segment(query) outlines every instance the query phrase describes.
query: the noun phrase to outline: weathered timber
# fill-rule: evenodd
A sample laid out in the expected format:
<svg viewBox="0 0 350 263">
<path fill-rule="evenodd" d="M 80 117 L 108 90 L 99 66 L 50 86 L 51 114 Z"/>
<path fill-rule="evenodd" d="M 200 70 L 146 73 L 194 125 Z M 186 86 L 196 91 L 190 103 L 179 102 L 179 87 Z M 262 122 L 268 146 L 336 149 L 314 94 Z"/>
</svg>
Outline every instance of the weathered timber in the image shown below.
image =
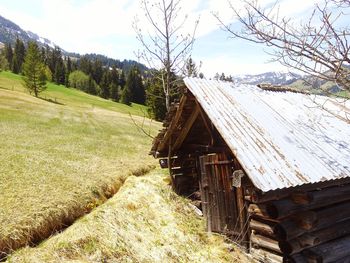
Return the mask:
<svg viewBox="0 0 350 263">
<path fill-rule="evenodd" d="M 345 257 L 350 257 L 350 236 L 346 236 L 339 239 L 334 240 L 303 251 L 302 254 L 307 258 L 309 262 L 321 262 L 325 263 L 330 262 L 339 262 L 339 260 Z"/>
<path fill-rule="evenodd" d="M 311 196 L 309 192 L 295 192 L 290 195 L 291 200 L 296 204 L 299 204 L 304 205 L 308 204 L 312 202 L 312 194 Z"/>
<path fill-rule="evenodd" d="M 228 147 L 226 146 L 213 146 L 202 144 L 186 144 L 186 147 L 183 149 L 181 149 L 181 152 L 185 153 L 189 152 L 190 153 L 195 152 L 199 152 L 202 154 L 217 153 L 228 152 L 230 151 Z"/>
<path fill-rule="evenodd" d="M 191 167 L 189 167 L 183 166 L 181 167 L 173 167 L 172 170 L 173 173 L 181 173 L 188 176 L 196 176 L 197 174 L 196 168 L 194 167 L 189 166 Z"/>
<path fill-rule="evenodd" d="M 307 230 L 312 231 L 320 229 L 344 220 L 350 219 L 350 202 L 341 203 L 336 205 L 327 207 L 327 208 L 320 209 L 313 211 L 302 212 L 294 216 L 293 216 L 299 226 Z"/>
<path fill-rule="evenodd" d="M 250 247 L 250 252 L 253 257 L 261 262 L 268 263 L 281 263 L 283 262 L 283 258 L 282 256 L 266 250 L 258 249 L 252 247 L 251 249 Z"/>
<path fill-rule="evenodd" d="M 185 105 L 188 97 L 186 96 L 182 96 L 179 104 L 176 110 L 175 117 L 173 118 L 172 119 L 168 127 L 162 140 L 158 146 L 158 151 L 162 151 L 165 147 L 166 144 L 170 138 L 171 135 L 173 130 L 176 126 L 179 121 L 183 111 Z"/>
<path fill-rule="evenodd" d="M 266 210 L 266 205 L 262 204 L 250 204 L 248 208 L 248 213 L 252 215 L 255 215 L 264 218 L 268 218 L 269 216 Z"/>
<path fill-rule="evenodd" d="M 318 191 L 309 192 L 310 197 L 312 202 L 304 205 L 295 203 L 289 198 L 269 202 L 267 205 L 266 210 L 269 216 L 276 219 L 285 217 L 290 215 L 296 212 L 301 211 L 323 207 L 333 204 L 348 200 L 350 199 L 350 185 L 343 185 L 345 186 L 333 187 L 329 188 Z"/>
<path fill-rule="evenodd" d="M 284 262 L 291 263 L 308 263 L 307 258 L 301 254 L 299 253 L 297 254 L 291 255 L 287 257 L 286 257 Z"/>
<path fill-rule="evenodd" d="M 275 223 L 264 221 L 264 222 L 256 220 L 257 219 L 251 219 L 249 223 L 250 228 L 256 232 L 266 236 L 273 237 L 275 236 L 274 229 L 274 227 Z"/>
<path fill-rule="evenodd" d="M 173 146 L 174 150 L 178 149 L 182 144 L 190 130 L 192 126 L 197 118 L 199 114 L 199 110 L 198 106 L 196 106 L 192 113 L 188 118 L 180 131 L 179 135 L 177 137 L 175 142 Z"/>
<path fill-rule="evenodd" d="M 197 100 L 196 99 L 196 104 L 200 111 L 200 114 L 203 122 L 211 138 L 211 142 L 210 140 L 211 145 L 214 145 L 215 141 L 214 143 L 213 129 L 212 124 L 210 120 L 206 115 L 204 111 Z"/>
<path fill-rule="evenodd" d="M 235 187 L 236 193 L 236 203 L 238 211 L 238 217 L 240 228 L 240 229 L 244 234 L 244 227 L 246 220 L 246 209 L 244 203 L 244 196 L 243 191 L 241 187 L 237 187 L 236 189 Z M 242 241 L 246 240 L 246 236 L 241 235 L 240 238 L 241 239 L 240 241 L 242 244 Z"/>
<path fill-rule="evenodd" d="M 307 211 L 298 213 L 289 218 L 278 223 L 274 228 L 274 232 L 279 239 L 284 240 L 288 240 L 293 239 L 307 232 L 312 232 L 335 224 L 335 223 L 350 219 L 350 202 L 346 202 L 325 208 L 312 211 Z"/>
<path fill-rule="evenodd" d="M 250 237 L 251 239 L 251 243 L 254 245 L 274 251 L 278 253 L 282 253 L 282 252 L 279 247 L 278 241 L 264 236 L 262 235 L 257 234 L 253 232 Z"/>
<path fill-rule="evenodd" d="M 289 193 L 284 191 L 278 191 L 278 190 L 266 193 L 263 193 L 259 190 L 255 188 L 249 192 L 249 194 L 251 197 L 251 202 L 256 203 L 258 204 L 267 202 L 269 201 L 278 200 L 289 196 Z"/>
<path fill-rule="evenodd" d="M 285 189 L 279 189 L 265 193 L 257 189 L 252 190 L 251 195 L 252 195 L 252 199 L 251 201 L 255 203 L 262 203 L 270 201 L 277 200 L 284 198 L 285 198 L 296 192 L 306 192 L 313 191 L 316 189 L 320 189 L 325 190 L 330 187 L 341 187 L 347 185 L 345 184 L 350 184 L 350 179 L 349 177 L 347 178 L 343 178 L 335 180 L 310 184 L 306 184 L 301 186 Z"/>
<path fill-rule="evenodd" d="M 305 229 L 300 228 L 295 221 L 291 220 L 285 220 L 275 225 L 273 230 L 274 230 L 275 235 L 281 240 L 287 240 L 292 239 L 301 235 L 304 233 L 305 233 Z"/>
<path fill-rule="evenodd" d="M 346 220 L 348 221 L 338 223 L 330 227 L 318 230 L 310 233 L 306 233 L 296 238 L 289 241 L 279 241 L 279 245 L 282 251 L 286 254 L 292 254 L 297 253 L 307 248 L 313 247 L 315 246 L 346 235 L 350 234 L 350 220 Z"/>
</svg>

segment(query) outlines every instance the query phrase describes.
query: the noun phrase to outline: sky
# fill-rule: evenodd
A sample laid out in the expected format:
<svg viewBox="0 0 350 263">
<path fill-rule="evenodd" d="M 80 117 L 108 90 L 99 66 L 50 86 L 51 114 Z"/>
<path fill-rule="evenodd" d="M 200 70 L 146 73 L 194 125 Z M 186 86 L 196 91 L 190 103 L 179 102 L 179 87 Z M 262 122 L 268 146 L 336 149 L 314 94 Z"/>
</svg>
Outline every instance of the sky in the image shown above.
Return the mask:
<svg viewBox="0 0 350 263">
<path fill-rule="evenodd" d="M 146 31 L 151 30 L 144 18 L 144 13 L 139 0 L 7 0 L 0 0 L 0 15 L 16 23 L 22 28 L 33 32 L 52 41 L 66 51 L 81 53 L 99 53 L 117 59 L 129 59 L 138 60 L 136 54 L 141 48 L 132 25 L 136 15 L 140 21 L 140 26 Z M 216 72 L 223 72 L 227 75 L 250 74 L 256 74 L 271 71 L 287 71 L 280 64 L 268 62 L 270 58 L 265 47 L 242 40 L 233 38 L 226 32 L 221 29 L 218 22 L 212 14 L 217 12 L 225 23 L 235 22 L 226 0 L 193 0 L 189 1 L 183 0 L 181 14 L 188 16 L 185 28 L 192 30 L 194 21 L 199 18 L 199 23 L 196 33 L 196 40 L 193 47 L 192 57 L 196 63 L 202 62 L 201 71 L 208 77 L 213 77 Z M 316 0 L 280 0 L 280 13 L 298 17 L 313 8 Z M 271 5 L 276 0 L 259 0 L 260 5 L 265 6 Z M 242 1 L 232 0 L 231 2 L 236 6 L 241 6 Z"/>
</svg>

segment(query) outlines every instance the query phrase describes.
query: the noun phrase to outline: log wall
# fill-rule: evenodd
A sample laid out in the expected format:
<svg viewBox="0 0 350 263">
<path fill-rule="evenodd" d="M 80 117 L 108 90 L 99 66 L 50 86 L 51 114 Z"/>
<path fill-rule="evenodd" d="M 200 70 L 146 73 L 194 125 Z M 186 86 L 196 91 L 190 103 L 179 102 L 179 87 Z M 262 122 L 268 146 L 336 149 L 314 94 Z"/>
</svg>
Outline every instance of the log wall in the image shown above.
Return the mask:
<svg viewBox="0 0 350 263">
<path fill-rule="evenodd" d="M 245 194 L 245 198 L 249 203 L 248 211 L 250 219 L 249 225 L 251 233 L 250 237 L 250 253 L 258 260 L 262 262 L 342 262 L 350 258 L 350 184 L 340 184 L 337 186 L 326 187 L 321 189 L 300 188 L 287 194 L 280 190 L 275 195 L 272 191 L 265 194 L 259 193 L 258 195 L 256 189 L 248 189 Z"/>
</svg>

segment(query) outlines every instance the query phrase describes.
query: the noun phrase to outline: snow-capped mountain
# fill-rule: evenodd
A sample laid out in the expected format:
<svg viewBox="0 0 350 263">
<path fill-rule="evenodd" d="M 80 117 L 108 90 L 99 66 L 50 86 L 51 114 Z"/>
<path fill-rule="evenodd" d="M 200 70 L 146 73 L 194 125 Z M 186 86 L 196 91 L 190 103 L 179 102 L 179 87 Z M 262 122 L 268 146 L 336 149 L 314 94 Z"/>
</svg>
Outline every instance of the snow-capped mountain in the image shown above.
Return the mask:
<svg viewBox="0 0 350 263">
<path fill-rule="evenodd" d="M 268 72 L 264 73 L 255 75 L 238 75 L 233 78 L 236 82 L 255 85 L 263 83 L 267 83 L 275 85 L 288 85 L 292 83 L 301 78 L 301 75 L 296 74 L 292 73 L 272 72 Z"/>
<path fill-rule="evenodd" d="M 0 17 L 0 42 L 3 43 L 11 43 L 13 47 L 17 38 L 21 39 L 22 41 L 26 43 L 30 41 L 34 41 L 38 43 L 41 47 L 47 45 L 51 47 L 55 47 L 55 44 L 49 40 L 45 38 L 41 37 L 34 33 L 29 31 L 26 31 L 21 28 L 16 24 L 9 20 L 1 16 Z"/>
</svg>

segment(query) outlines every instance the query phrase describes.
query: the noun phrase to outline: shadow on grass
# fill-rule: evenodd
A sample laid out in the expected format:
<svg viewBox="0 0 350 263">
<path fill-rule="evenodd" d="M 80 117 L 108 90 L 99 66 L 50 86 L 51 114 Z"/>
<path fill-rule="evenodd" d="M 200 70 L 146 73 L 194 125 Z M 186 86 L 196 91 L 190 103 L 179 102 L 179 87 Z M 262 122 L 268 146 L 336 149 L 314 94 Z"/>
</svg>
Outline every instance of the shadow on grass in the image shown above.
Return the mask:
<svg viewBox="0 0 350 263">
<path fill-rule="evenodd" d="M 54 100 L 50 98 L 46 98 L 45 96 L 45 98 L 41 97 L 38 97 L 39 99 L 52 103 L 59 105 L 65 105 L 62 103 L 57 101 L 56 98 Z"/>
</svg>

